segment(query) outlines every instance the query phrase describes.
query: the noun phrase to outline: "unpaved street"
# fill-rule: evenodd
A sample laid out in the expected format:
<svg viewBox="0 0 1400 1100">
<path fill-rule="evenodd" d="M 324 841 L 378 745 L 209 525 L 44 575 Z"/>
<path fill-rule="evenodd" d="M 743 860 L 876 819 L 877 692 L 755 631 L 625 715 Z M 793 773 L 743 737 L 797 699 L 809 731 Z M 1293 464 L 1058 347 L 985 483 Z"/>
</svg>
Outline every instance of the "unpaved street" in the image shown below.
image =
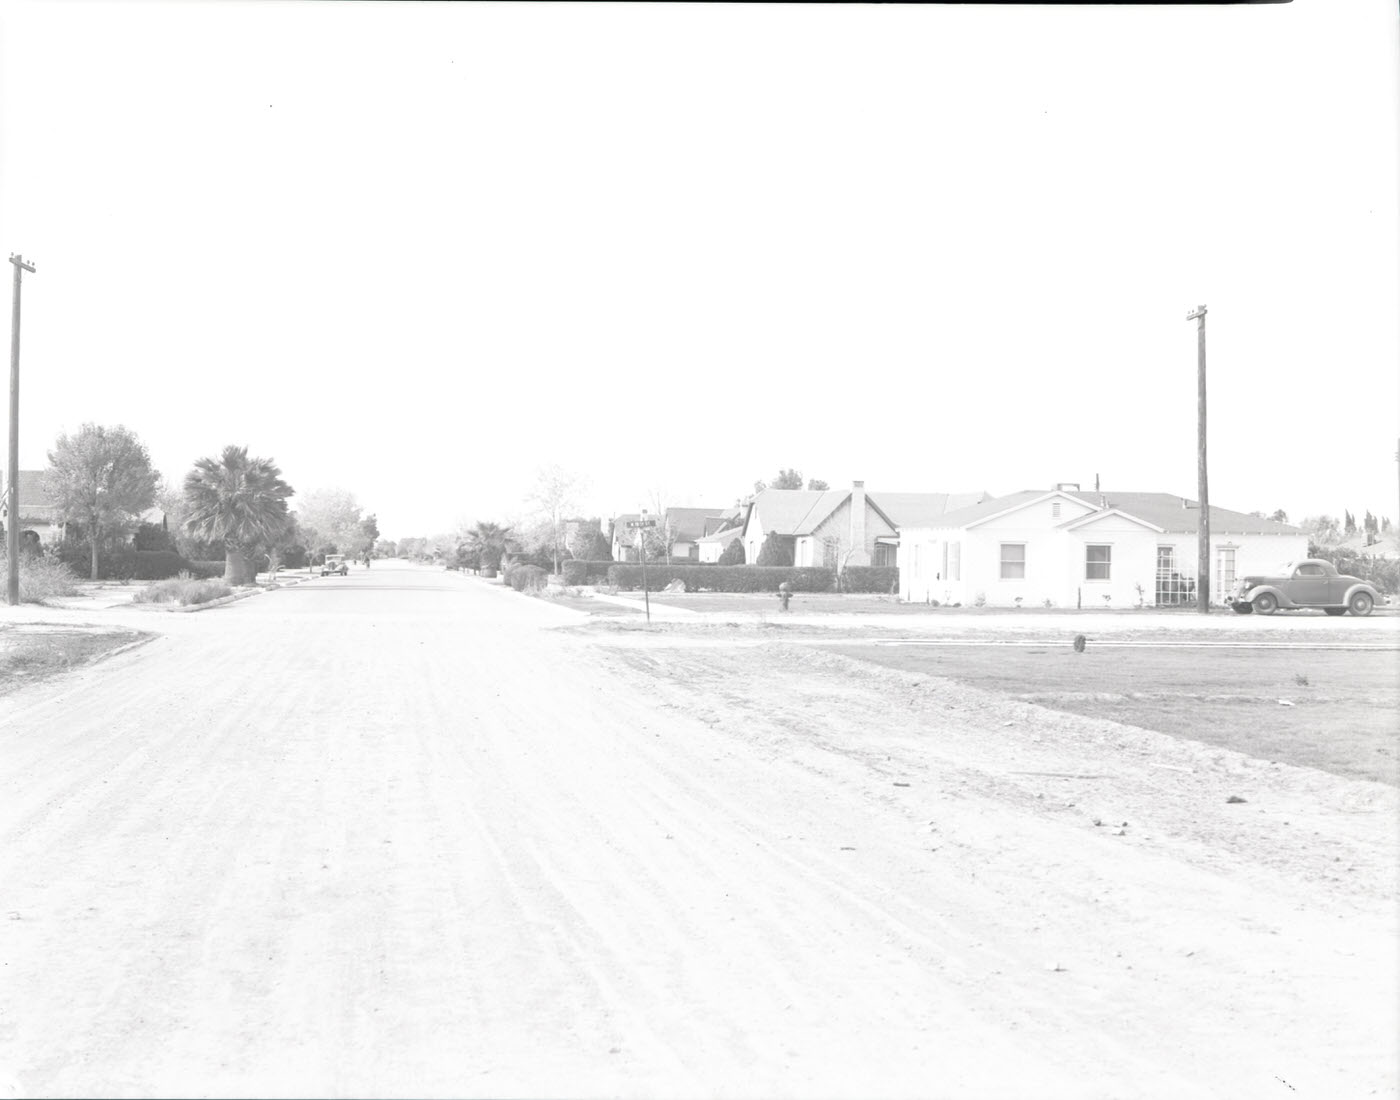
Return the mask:
<svg viewBox="0 0 1400 1100">
<path fill-rule="evenodd" d="M 456 574 L 376 565 L 197 614 L 140 620 L 159 639 L 63 680 L 0 697 L 0 1087 L 15 1095 L 1262 1097 L 1395 1096 L 1398 1050 L 1395 789 L 1284 766 L 861 665 L 810 646 L 691 647 L 586 629 L 580 615 Z"/>
</svg>

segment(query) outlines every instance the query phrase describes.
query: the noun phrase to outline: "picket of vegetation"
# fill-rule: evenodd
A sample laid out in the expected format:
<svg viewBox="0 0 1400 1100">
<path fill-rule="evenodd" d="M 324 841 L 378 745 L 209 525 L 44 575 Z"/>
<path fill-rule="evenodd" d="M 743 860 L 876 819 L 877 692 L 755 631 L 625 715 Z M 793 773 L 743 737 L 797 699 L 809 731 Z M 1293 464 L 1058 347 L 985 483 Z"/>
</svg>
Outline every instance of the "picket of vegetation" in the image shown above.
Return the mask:
<svg viewBox="0 0 1400 1100">
<path fill-rule="evenodd" d="M 548 577 L 548 570 L 536 565 L 528 563 L 519 563 L 511 566 L 507 569 L 504 578 L 505 582 L 518 592 L 538 591 L 544 588 Z"/>
<path fill-rule="evenodd" d="M 97 555 L 97 579 L 127 581 L 135 580 L 146 581 L 160 580 L 177 576 L 182 572 L 188 572 L 196 576 L 221 576 L 225 568 L 225 562 L 193 562 L 170 550 L 137 550 L 127 546 L 102 548 Z M 59 544 L 57 549 L 58 559 L 77 575 L 87 574 L 92 557 L 90 544 L 86 541 Z"/>
<path fill-rule="evenodd" d="M 221 580 L 195 578 L 187 574 L 182 576 L 160 580 L 136 593 L 132 600 L 138 603 L 176 603 L 187 606 L 206 603 L 232 595 L 233 589 Z"/>
<path fill-rule="evenodd" d="M 608 572 L 616 563 L 610 559 L 603 561 L 590 561 L 571 559 L 561 563 L 563 584 L 571 587 L 609 583 Z"/>
<path fill-rule="evenodd" d="M 899 576 L 897 567 L 889 566 L 848 566 L 839 574 L 840 590 L 847 593 L 863 593 L 886 594 L 898 592 Z"/>
<path fill-rule="evenodd" d="M 51 598 L 79 595 L 78 575 L 62 561 L 45 554 L 22 553 L 19 558 L 19 598 L 22 603 L 40 603 Z M 8 556 L 0 546 L 0 575 L 8 575 Z"/>
<path fill-rule="evenodd" d="M 646 569 L 647 586 L 653 590 L 662 588 L 674 580 L 681 580 L 689 591 L 708 591 L 734 593 L 753 592 L 775 592 L 780 583 L 786 582 L 794 592 L 829 592 L 835 589 L 835 572 L 825 567 L 765 566 L 749 565 L 724 566 L 707 564 L 684 566 L 647 564 Z M 638 563 L 615 563 L 607 570 L 608 583 L 622 590 L 636 590 L 642 587 L 642 565 Z"/>
</svg>

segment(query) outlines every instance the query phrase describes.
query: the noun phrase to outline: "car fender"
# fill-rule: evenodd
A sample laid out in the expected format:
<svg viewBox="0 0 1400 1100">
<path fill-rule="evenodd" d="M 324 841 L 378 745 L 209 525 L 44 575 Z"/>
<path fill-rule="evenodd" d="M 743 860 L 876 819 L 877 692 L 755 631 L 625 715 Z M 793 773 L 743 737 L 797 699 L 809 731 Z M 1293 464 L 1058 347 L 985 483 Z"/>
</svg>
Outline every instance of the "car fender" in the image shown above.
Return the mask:
<svg viewBox="0 0 1400 1100">
<path fill-rule="evenodd" d="M 1242 598 L 1246 602 L 1252 603 L 1262 594 L 1266 593 L 1273 596 L 1280 608 L 1293 608 L 1298 606 L 1278 586 L 1265 584 L 1249 589 Z"/>
<path fill-rule="evenodd" d="M 1376 606 L 1385 606 L 1386 598 L 1373 584 L 1362 582 L 1350 586 L 1346 591 L 1342 601 L 1342 605 L 1349 605 L 1353 595 L 1359 592 L 1365 592 L 1371 596 Z"/>
</svg>

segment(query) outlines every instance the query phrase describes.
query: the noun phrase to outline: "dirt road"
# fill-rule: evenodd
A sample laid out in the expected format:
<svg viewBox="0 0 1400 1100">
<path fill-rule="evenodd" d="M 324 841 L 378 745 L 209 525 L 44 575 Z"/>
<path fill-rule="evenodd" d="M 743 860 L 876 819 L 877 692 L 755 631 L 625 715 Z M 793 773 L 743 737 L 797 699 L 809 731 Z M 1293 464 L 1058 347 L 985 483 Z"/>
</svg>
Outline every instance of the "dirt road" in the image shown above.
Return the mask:
<svg viewBox="0 0 1400 1100">
<path fill-rule="evenodd" d="M 462 576 L 377 566 L 192 616 L 170 616 L 165 637 L 63 681 L 0 698 L 0 1086 L 15 1095 L 1342 1097 L 1396 1093 L 1395 791 L 1184 746 L 1178 741 L 940 685 L 871 672 L 810 648 L 619 647 L 570 626 L 578 616 Z"/>
</svg>

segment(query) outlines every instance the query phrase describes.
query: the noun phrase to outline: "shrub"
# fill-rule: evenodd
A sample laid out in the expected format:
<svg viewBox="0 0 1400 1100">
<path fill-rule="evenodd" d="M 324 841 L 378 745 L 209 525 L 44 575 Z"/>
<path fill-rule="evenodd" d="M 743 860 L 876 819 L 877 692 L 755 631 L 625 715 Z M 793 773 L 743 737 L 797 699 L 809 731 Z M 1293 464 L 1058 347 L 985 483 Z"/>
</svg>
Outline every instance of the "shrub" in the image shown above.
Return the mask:
<svg viewBox="0 0 1400 1100">
<path fill-rule="evenodd" d="M 147 523 L 140 523 L 134 533 L 133 542 L 136 551 L 175 551 L 176 547 L 168 531 L 163 527 Z"/>
<path fill-rule="evenodd" d="M 743 565 L 746 561 L 744 548 L 740 539 L 736 537 L 730 541 L 722 552 L 718 560 L 718 565 L 722 566 Z"/>
<path fill-rule="evenodd" d="M 576 558 L 561 562 L 563 584 L 573 586 L 604 583 L 608 580 L 609 570 L 615 563 L 610 560 L 581 561 Z"/>
<path fill-rule="evenodd" d="M 759 551 L 755 565 L 761 566 L 792 566 L 794 562 L 794 542 L 791 536 L 781 536 L 772 531 L 765 539 Z"/>
<path fill-rule="evenodd" d="M 233 590 L 221 581 L 193 578 L 187 572 L 178 577 L 158 581 L 137 592 L 134 597 L 134 602 L 147 603 L 178 603 L 182 605 L 192 605 L 205 603 L 231 595 Z"/>
<path fill-rule="evenodd" d="M 539 566 L 529 563 L 519 563 L 511 566 L 505 574 L 506 583 L 518 592 L 538 591 L 544 587 L 548 575 L 547 571 Z"/>
<path fill-rule="evenodd" d="M 204 560 L 200 561 L 190 561 L 186 563 L 186 569 L 196 578 L 210 579 L 221 578 L 224 574 L 227 565 L 223 560 Z"/>
<path fill-rule="evenodd" d="M 673 580 L 682 580 L 689 591 L 709 591 L 735 593 L 776 591 L 779 584 L 785 581 L 797 592 L 829 592 L 834 587 L 834 574 L 831 569 L 820 567 L 788 567 L 697 565 L 648 565 L 646 571 L 647 587 L 652 590 L 660 590 Z M 620 589 L 638 590 L 642 582 L 642 565 L 634 563 L 617 563 L 608 568 L 608 583 Z"/>
<path fill-rule="evenodd" d="M 842 591 L 850 593 L 879 593 L 886 594 L 898 591 L 899 577 L 897 567 L 879 566 L 847 566 L 840 575 L 840 586 Z"/>
<path fill-rule="evenodd" d="M 22 552 L 19 559 L 19 595 L 22 603 L 40 603 L 50 598 L 79 595 L 80 591 L 77 585 L 79 579 L 69 567 L 55 556 Z M 0 576 L 8 578 L 8 556 L 0 546 Z"/>
</svg>

